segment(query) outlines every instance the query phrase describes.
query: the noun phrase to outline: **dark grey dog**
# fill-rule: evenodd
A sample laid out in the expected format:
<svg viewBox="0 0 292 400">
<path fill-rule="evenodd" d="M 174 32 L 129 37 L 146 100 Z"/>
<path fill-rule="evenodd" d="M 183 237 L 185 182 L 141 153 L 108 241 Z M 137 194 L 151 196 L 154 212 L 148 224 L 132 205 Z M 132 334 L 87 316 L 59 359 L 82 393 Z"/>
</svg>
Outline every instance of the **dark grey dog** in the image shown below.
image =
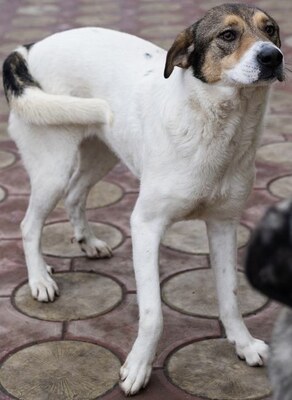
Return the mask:
<svg viewBox="0 0 292 400">
<path fill-rule="evenodd" d="M 283 202 L 269 209 L 254 233 L 249 247 L 246 262 L 246 273 L 252 285 L 267 296 L 286 305 L 277 320 L 273 334 L 269 359 L 269 374 L 274 394 L 274 400 L 292 400 L 292 200 Z"/>
</svg>

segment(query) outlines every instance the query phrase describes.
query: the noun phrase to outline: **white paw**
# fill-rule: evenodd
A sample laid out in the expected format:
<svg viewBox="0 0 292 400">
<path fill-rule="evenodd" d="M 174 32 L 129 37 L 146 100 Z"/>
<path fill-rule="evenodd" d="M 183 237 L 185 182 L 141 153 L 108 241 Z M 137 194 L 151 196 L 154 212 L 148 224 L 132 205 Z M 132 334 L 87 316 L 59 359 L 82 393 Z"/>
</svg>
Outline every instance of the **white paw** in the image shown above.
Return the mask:
<svg viewBox="0 0 292 400">
<path fill-rule="evenodd" d="M 48 266 L 47 267 L 47 271 L 50 273 L 43 276 L 40 276 L 36 278 L 32 278 L 29 280 L 29 284 L 31 291 L 32 297 L 41 302 L 47 302 L 51 301 L 52 302 L 54 301 L 56 296 L 59 296 L 59 290 L 57 285 L 54 280 L 53 280 L 49 274 L 52 274 L 52 268 Z"/>
<path fill-rule="evenodd" d="M 150 378 L 152 369 L 152 365 L 142 361 L 143 360 L 130 361 L 131 357 L 129 356 L 126 361 L 124 365 L 120 368 L 120 386 L 123 391 L 127 396 L 136 394 L 141 388 L 145 388 Z"/>
<path fill-rule="evenodd" d="M 253 338 L 252 339 L 249 344 L 243 345 L 236 344 L 236 350 L 237 354 L 241 359 L 245 360 L 248 365 L 253 366 L 261 366 L 267 363 L 269 348 L 268 346 L 264 341 Z"/>
<path fill-rule="evenodd" d="M 85 239 L 78 241 L 78 242 L 82 251 L 86 253 L 87 257 L 92 258 L 109 258 L 113 256 L 112 249 L 105 242 L 93 237 Z"/>
</svg>

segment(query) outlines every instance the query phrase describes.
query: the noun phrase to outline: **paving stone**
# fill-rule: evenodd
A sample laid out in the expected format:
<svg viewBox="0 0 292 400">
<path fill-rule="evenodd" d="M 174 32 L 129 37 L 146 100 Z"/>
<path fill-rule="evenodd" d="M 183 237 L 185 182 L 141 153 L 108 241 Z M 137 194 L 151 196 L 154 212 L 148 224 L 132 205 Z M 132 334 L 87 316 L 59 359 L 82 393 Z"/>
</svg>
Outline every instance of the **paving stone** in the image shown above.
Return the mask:
<svg viewBox="0 0 292 400">
<path fill-rule="evenodd" d="M 33 28 L 25 30 L 21 30 L 21 38 L 19 30 L 16 30 L 8 32 L 5 35 L 6 38 L 15 40 L 19 39 L 20 43 L 29 42 L 33 42 L 38 41 L 48 36 L 52 33 L 52 31 L 47 29 L 31 29 Z"/>
<path fill-rule="evenodd" d="M 116 282 L 107 277 L 93 273 L 80 272 L 68 273 L 59 273 L 54 275 L 54 279 L 57 283 L 60 290 L 61 294 L 53 303 L 40 303 L 32 298 L 28 284 L 21 286 L 16 292 L 14 298 L 14 303 L 18 310 L 29 316 L 50 321 L 64 321 L 85 319 L 90 317 L 99 315 L 107 312 L 114 308 L 122 299 L 122 289 Z"/>
<path fill-rule="evenodd" d="M 14 154 L 10 152 L 1 150 L 0 153 L 0 169 L 7 167 L 11 165 L 15 162 L 16 158 Z"/>
<path fill-rule="evenodd" d="M 120 20 L 120 15 L 110 14 L 104 14 L 100 15 L 98 14 L 94 14 L 92 15 L 85 15 L 75 18 L 75 22 L 81 26 L 94 26 L 109 27 L 114 24 L 118 23 Z"/>
<path fill-rule="evenodd" d="M 204 317 L 218 317 L 218 307 L 215 283 L 212 269 L 199 269 L 180 273 L 167 280 L 162 287 L 162 297 L 166 304 L 176 310 L 190 315 L 194 315 Z M 240 308 L 243 315 L 255 312 L 267 303 L 267 299 L 252 289 L 247 282 L 244 273 L 238 272 L 239 284 L 238 293 Z"/>
<path fill-rule="evenodd" d="M 10 140 L 10 138 L 7 131 L 7 123 L 0 123 L 0 142 Z"/>
<path fill-rule="evenodd" d="M 0 186 L 0 202 L 1 202 L 5 199 L 6 195 L 6 194 L 3 188 Z"/>
<path fill-rule="evenodd" d="M 124 359 L 125 359 L 132 346 L 137 335 L 139 316 L 136 295 L 132 294 L 127 294 L 120 305 L 109 313 L 100 316 L 96 318 L 92 318 L 80 321 L 78 320 L 70 322 L 64 339 L 74 340 L 78 338 L 85 338 L 89 340 L 109 343 L 111 348 Z M 216 337 L 220 336 L 220 328 L 217 320 L 197 318 L 192 316 L 179 314 L 163 304 L 164 327 L 163 334 L 158 346 L 156 359 L 154 363 L 155 367 L 162 367 L 166 358 L 172 350 L 181 345 L 187 340 L 197 340 L 206 337 Z"/>
<path fill-rule="evenodd" d="M 61 338 L 62 330 L 62 325 L 60 322 L 56 322 L 38 321 L 40 320 L 30 318 L 20 313 L 13 307 L 9 298 L 0 298 L 0 344 L 1 342 L 0 351 L 0 359 L 15 351 L 18 348 L 38 341 L 47 340 L 57 340 Z"/>
<path fill-rule="evenodd" d="M 107 206 L 115 203 L 120 200 L 123 195 L 123 192 L 121 188 L 115 184 L 109 182 L 101 181 L 95 185 L 91 190 L 89 194 L 87 199 L 86 208 L 97 208 Z M 60 207 L 64 207 L 64 201 L 62 200 L 58 206 Z"/>
<path fill-rule="evenodd" d="M 261 161 L 275 163 L 286 166 L 292 167 L 292 143 L 272 143 L 274 144 L 270 144 L 260 147 L 257 153 L 257 159 Z"/>
<path fill-rule="evenodd" d="M 176 39 L 175 38 L 181 31 L 185 29 L 185 25 L 181 24 L 163 25 L 158 25 L 145 28 L 140 31 L 140 35 L 143 37 L 148 38 L 164 38 L 166 38 L 164 37 Z"/>
<path fill-rule="evenodd" d="M 258 399 L 270 395 L 271 391 L 269 383 L 266 375 L 267 373 L 265 368 L 253 368 L 248 366 L 245 362 L 241 362 L 235 354 L 233 346 L 224 339 L 215 339 L 198 342 L 188 345 L 175 352 L 170 358 L 167 367 L 168 374 L 172 382 L 179 387 L 189 393 L 206 398 L 220 400 L 245 400 Z"/>
<path fill-rule="evenodd" d="M 139 181 L 129 170 L 124 164 L 120 163 L 119 163 L 107 174 L 106 179 L 111 182 L 116 183 L 122 187 L 126 192 L 138 192 L 139 190 L 139 185 L 140 185 Z"/>
<path fill-rule="evenodd" d="M 285 198 L 292 197 L 292 176 L 288 176 L 277 179 L 270 184 L 269 189 L 272 194 L 276 196 L 281 198 Z"/>
<path fill-rule="evenodd" d="M 38 3 L 34 5 L 18 7 L 17 12 L 18 14 L 27 15 L 31 15 L 36 16 L 40 15 L 45 14 L 57 13 L 60 9 L 57 5 L 51 4 L 42 4 L 38 2 Z"/>
<path fill-rule="evenodd" d="M 209 251 L 207 234 L 205 224 L 203 221 L 198 220 L 192 221 L 181 221 L 174 224 L 167 230 L 162 241 L 164 245 L 174 249 L 195 254 L 207 254 Z M 249 232 L 247 228 L 241 225 L 240 225 L 238 229 L 238 247 L 244 246 L 247 242 L 249 238 Z"/>
<path fill-rule="evenodd" d="M 94 14 L 103 13 L 107 14 L 114 13 L 120 13 L 121 11 L 121 7 L 119 3 L 115 2 L 111 2 L 100 4 L 100 2 L 96 3 L 92 3 L 85 4 L 81 4 L 79 8 L 79 12 L 81 15 L 86 14 Z"/>
<path fill-rule="evenodd" d="M 288 115 L 283 115 L 280 114 L 276 115 L 270 115 L 265 117 L 264 128 L 264 135 L 268 132 L 273 132 L 276 138 L 280 133 L 285 134 L 292 134 L 292 117 Z"/>
<path fill-rule="evenodd" d="M 24 400 L 72 400 L 76 399 L 91 400 L 103 394 L 113 387 L 118 382 L 118 372 L 120 367 L 120 363 L 117 357 L 111 352 L 103 347 L 89 343 L 73 341 L 60 341 L 37 344 L 33 346 L 25 348 L 12 355 L 9 359 L 5 361 L 0 370 L 0 379 L 1 383 L 6 390 L 13 395 Z"/>
<path fill-rule="evenodd" d="M 147 26 L 151 26 L 151 25 L 163 22 L 163 24 L 170 24 L 180 22 L 183 20 L 183 16 L 180 14 L 156 13 L 158 14 L 143 15 L 139 17 L 138 18 L 139 21 L 143 23 L 147 24 Z"/>
<path fill-rule="evenodd" d="M 45 226 L 43 230 L 42 244 L 43 252 L 48 255 L 63 257 L 79 257 L 84 255 L 76 241 L 71 239 L 74 238 L 73 228 L 69 222 L 61 222 L 48 225 Z M 91 222 L 91 226 L 96 236 L 101 240 L 107 242 L 110 247 L 113 248 L 117 247 L 122 241 L 123 237 L 121 233 L 118 229 L 106 224 L 96 223 Z"/>
<path fill-rule="evenodd" d="M 9 193 L 9 195 L 14 195 L 23 194 L 30 195 L 30 183 L 28 175 L 25 169 L 21 160 L 17 162 L 12 166 L 8 169 L 1 170 L 1 183 L 6 189 Z"/>
<path fill-rule="evenodd" d="M 169 12 L 173 12 L 177 13 L 181 11 L 182 6 L 178 3 L 174 3 L 168 2 L 167 7 L 166 7 L 165 3 L 160 3 L 153 0 L 153 2 L 140 2 L 138 8 L 141 13 L 147 14 L 154 15 L 158 12 L 163 12 L 167 10 Z"/>
<path fill-rule="evenodd" d="M 292 36 L 290 36 L 286 38 L 285 41 L 284 41 L 287 46 L 292 47 Z"/>
<path fill-rule="evenodd" d="M 21 28 L 42 27 L 53 24 L 56 22 L 56 17 L 52 16 L 40 16 L 36 18 L 33 16 L 34 17 L 27 16 L 23 16 L 25 17 L 20 17 L 14 18 L 11 22 L 13 26 L 17 28 Z"/>
<path fill-rule="evenodd" d="M 270 111 L 275 112 L 283 114 L 291 114 L 292 110 L 292 93 L 282 90 L 276 90 L 272 92 L 270 103 Z"/>
</svg>

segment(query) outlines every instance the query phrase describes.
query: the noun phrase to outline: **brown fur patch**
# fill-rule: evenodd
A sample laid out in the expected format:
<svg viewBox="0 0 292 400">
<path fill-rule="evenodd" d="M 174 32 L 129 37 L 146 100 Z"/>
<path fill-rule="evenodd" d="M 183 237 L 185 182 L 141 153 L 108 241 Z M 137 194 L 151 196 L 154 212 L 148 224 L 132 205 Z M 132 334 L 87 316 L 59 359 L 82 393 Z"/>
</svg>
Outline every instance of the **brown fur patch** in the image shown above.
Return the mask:
<svg viewBox="0 0 292 400">
<path fill-rule="evenodd" d="M 191 45 L 193 41 L 193 38 L 190 27 L 177 36 L 172 46 L 168 52 L 167 57 L 164 74 L 167 79 L 171 74 L 175 66 L 183 68 L 188 68 L 189 66 L 188 58 L 189 54 L 188 53 L 188 49 Z"/>
<path fill-rule="evenodd" d="M 258 28 L 259 27 L 261 28 L 269 19 L 266 14 L 265 14 L 261 11 L 257 11 L 254 15 L 252 19 L 255 26 L 256 27 Z"/>
<path fill-rule="evenodd" d="M 231 26 L 238 26 L 242 28 L 243 29 L 246 25 L 243 19 L 236 15 L 231 14 L 233 15 L 228 15 L 224 20 L 224 24 L 226 27 Z"/>
<path fill-rule="evenodd" d="M 222 61 L 222 68 L 225 69 L 229 69 L 234 67 L 241 59 L 244 55 L 257 40 L 257 38 L 251 35 L 244 35 L 241 41 L 239 48 L 229 56 L 225 57 Z"/>
</svg>

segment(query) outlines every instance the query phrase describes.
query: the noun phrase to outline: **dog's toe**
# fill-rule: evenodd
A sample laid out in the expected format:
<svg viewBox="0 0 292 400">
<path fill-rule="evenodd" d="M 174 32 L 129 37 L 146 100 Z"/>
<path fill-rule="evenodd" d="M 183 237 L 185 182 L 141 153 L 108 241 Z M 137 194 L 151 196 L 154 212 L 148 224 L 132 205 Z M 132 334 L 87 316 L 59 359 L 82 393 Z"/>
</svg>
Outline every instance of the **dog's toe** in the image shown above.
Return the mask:
<svg viewBox="0 0 292 400">
<path fill-rule="evenodd" d="M 252 341 L 244 346 L 236 345 L 236 351 L 239 358 L 246 361 L 246 363 L 250 366 L 262 366 L 266 364 L 268 358 L 268 354 L 269 348 L 267 344 L 264 341 L 252 338 Z"/>
<path fill-rule="evenodd" d="M 152 366 L 146 363 L 140 362 L 135 362 L 131 363 L 127 362 L 121 367 L 120 374 L 120 386 L 124 393 L 128 396 L 136 394 L 140 389 L 146 386 L 150 378 L 151 374 Z"/>
<path fill-rule="evenodd" d="M 57 285 L 55 281 L 48 275 L 47 276 L 36 279 L 30 280 L 29 285 L 30 285 L 32 297 L 41 302 L 53 302 L 55 299 L 59 294 L 59 290 Z"/>
<path fill-rule="evenodd" d="M 83 252 L 85 252 L 87 257 L 90 258 L 109 258 L 113 256 L 112 249 L 107 244 L 107 243 L 94 237 L 92 238 L 84 239 L 80 241 L 79 242 L 81 248 Z"/>
</svg>

